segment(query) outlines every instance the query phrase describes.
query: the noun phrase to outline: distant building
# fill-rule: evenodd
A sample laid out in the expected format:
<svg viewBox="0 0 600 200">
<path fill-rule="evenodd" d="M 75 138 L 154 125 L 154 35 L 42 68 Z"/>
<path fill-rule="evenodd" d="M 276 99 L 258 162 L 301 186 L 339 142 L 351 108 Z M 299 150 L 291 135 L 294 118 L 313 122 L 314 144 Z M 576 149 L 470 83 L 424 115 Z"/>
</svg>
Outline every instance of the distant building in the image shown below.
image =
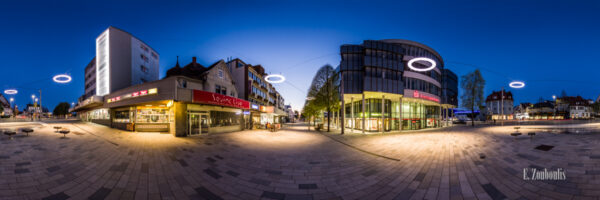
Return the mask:
<svg viewBox="0 0 600 200">
<path fill-rule="evenodd" d="M 265 123 L 281 123 L 284 117 L 288 117 L 288 113 L 285 110 L 285 100 L 276 89 L 273 85 L 263 79 L 268 75 L 265 70 L 261 65 L 250 65 L 238 58 L 228 60 L 227 66 L 232 75 L 236 87 L 239 92 L 238 97 L 246 100 L 251 103 L 250 118 L 246 121 L 248 126 L 254 128 L 264 127 Z"/>
<path fill-rule="evenodd" d="M 538 102 L 527 108 L 526 112 L 528 113 L 529 117 L 529 119 L 538 120 L 558 119 L 562 119 L 562 117 L 560 116 L 555 115 L 555 105 L 553 101 L 544 101 L 542 102 Z"/>
<path fill-rule="evenodd" d="M 486 111 L 489 119 L 493 120 L 502 119 L 513 119 L 513 96 L 511 92 L 502 90 L 503 91 L 493 91 L 486 99 Z"/>
<path fill-rule="evenodd" d="M 0 105 L 3 109 L 0 113 L 0 114 L 4 116 L 8 116 L 12 114 L 11 104 L 8 99 L 6 99 L 1 93 L 0 95 Z"/>
<path fill-rule="evenodd" d="M 515 106 L 513 110 L 514 116 L 515 119 L 524 120 L 529 119 L 529 114 L 527 111 L 527 109 L 534 105 L 530 103 L 520 103 L 519 105 Z"/>
<path fill-rule="evenodd" d="M 158 53 L 145 43 L 128 33 L 120 29 L 111 26 L 96 38 L 96 55 L 95 60 L 96 74 L 95 83 L 96 87 L 95 91 L 97 96 L 103 96 L 115 91 L 134 85 L 152 81 L 159 80 L 159 57 Z"/>
<path fill-rule="evenodd" d="M 287 119 L 288 117 L 288 122 L 296 122 L 296 118 L 295 113 L 292 108 L 291 105 L 286 105 L 285 108 L 285 110 L 288 114 Z"/>
<path fill-rule="evenodd" d="M 566 96 L 568 97 L 564 97 L 558 98 L 557 97 L 556 102 L 560 107 L 560 109 L 556 109 L 567 113 L 568 110 L 568 118 L 575 119 L 588 119 L 592 117 L 593 115 L 593 110 L 590 104 L 591 100 L 582 98 L 581 96 Z"/>
</svg>

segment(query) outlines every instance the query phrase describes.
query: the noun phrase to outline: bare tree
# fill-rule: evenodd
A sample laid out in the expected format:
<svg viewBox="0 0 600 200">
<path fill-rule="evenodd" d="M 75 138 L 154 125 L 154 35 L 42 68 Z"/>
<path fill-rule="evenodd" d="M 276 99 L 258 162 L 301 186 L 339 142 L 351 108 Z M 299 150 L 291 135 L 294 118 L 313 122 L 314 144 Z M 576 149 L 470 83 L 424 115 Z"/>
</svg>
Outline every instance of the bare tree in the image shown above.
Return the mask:
<svg viewBox="0 0 600 200">
<path fill-rule="evenodd" d="M 461 98 L 462 106 L 465 107 L 471 108 L 472 114 L 473 116 L 471 117 L 472 121 L 472 126 L 474 126 L 474 117 L 475 119 L 474 110 L 475 107 L 481 108 L 484 100 L 484 91 L 485 81 L 482 76 L 479 70 L 477 69 L 472 72 L 461 77 L 461 87 L 464 92 Z"/>
</svg>

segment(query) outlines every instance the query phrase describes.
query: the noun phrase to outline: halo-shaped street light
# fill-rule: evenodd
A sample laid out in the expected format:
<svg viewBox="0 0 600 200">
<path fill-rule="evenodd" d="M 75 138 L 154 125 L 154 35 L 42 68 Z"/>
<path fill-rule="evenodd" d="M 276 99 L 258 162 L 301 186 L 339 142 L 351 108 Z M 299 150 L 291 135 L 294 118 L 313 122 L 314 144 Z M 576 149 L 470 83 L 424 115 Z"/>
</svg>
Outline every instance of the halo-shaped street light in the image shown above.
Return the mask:
<svg viewBox="0 0 600 200">
<path fill-rule="evenodd" d="M 16 94 L 19 92 L 15 89 L 8 89 L 3 91 L 5 92 L 3 93 L 10 95 Z"/>
<path fill-rule="evenodd" d="M 264 79 L 266 82 L 271 83 L 281 83 L 285 81 L 285 77 L 283 75 L 277 74 L 272 74 L 265 76 Z M 271 80 L 274 78 L 279 79 L 277 80 Z"/>
<path fill-rule="evenodd" d="M 64 74 L 61 74 L 57 75 L 53 77 L 53 81 L 57 83 L 67 83 L 71 82 L 72 79 L 71 76 Z"/>
<path fill-rule="evenodd" d="M 436 63 L 433 59 L 428 58 L 424 57 L 418 57 L 416 58 L 412 58 L 414 59 L 409 60 L 407 64 L 409 68 L 415 71 L 422 72 L 429 71 L 435 68 L 437 64 Z M 419 61 L 425 61 L 431 63 L 431 66 L 430 66 L 426 68 L 420 68 L 413 66 L 413 63 Z"/>
<path fill-rule="evenodd" d="M 512 81 L 514 82 L 510 82 L 509 85 L 512 88 L 517 88 L 515 89 L 522 88 L 525 86 L 525 83 L 521 81 Z"/>
</svg>

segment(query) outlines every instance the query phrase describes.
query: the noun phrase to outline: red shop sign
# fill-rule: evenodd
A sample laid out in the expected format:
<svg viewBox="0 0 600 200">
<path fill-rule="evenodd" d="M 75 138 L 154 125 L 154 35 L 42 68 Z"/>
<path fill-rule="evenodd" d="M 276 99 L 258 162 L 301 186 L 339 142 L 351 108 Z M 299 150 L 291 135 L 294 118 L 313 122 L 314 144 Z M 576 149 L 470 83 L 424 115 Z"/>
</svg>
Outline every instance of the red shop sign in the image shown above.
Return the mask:
<svg viewBox="0 0 600 200">
<path fill-rule="evenodd" d="M 419 98 L 432 101 L 440 103 L 439 102 L 441 101 L 437 98 L 433 97 L 424 95 L 425 94 L 420 94 L 419 92 L 415 90 L 413 93 L 413 97 L 415 98 Z"/>
<path fill-rule="evenodd" d="M 247 101 L 233 97 L 228 96 L 215 93 L 198 90 L 193 90 L 193 102 L 195 102 L 214 105 L 225 106 L 243 109 L 249 109 L 251 104 Z"/>
</svg>

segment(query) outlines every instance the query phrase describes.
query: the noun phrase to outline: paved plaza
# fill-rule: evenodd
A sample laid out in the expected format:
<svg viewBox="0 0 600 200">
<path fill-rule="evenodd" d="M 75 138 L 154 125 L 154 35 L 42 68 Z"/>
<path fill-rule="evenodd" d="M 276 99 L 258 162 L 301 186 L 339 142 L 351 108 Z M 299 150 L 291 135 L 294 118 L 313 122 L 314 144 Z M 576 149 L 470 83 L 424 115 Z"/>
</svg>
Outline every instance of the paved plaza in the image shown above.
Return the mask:
<svg viewBox="0 0 600 200">
<path fill-rule="evenodd" d="M 600 124 L 589 124 L 559 127 L 561 131 L 555 131 L 547 126 L 521 126 L 522 135 L 512 138 L 513 126 L 472 128 L 466 126 L 411 132 L 363 135 L 358 133 L 338 134 L 307 131 L 307 127 L 300 124 L 286 127 L 278 132 L 257 130 L 179 138 L 166 134 L 125 132 L 90 123 L 74 122 L 51 123 L 2 123 L 0 129 L 31 127 L 35 131 L 27 137 L 22 132 L 12 139 L 5 135 L 0 136 L 0 199 L 600 199 L 600 132 L 595 132 Z M 566 180 L 523 180 L 524 168 L 549 169 L 563 168 L 566 172 Z M 54 125 L 68 128 L 72 131 L 64 138 L 53 130 Z M 526 135 L 529 131 L 538 133 L 533 139 Z"/>
</svg>

